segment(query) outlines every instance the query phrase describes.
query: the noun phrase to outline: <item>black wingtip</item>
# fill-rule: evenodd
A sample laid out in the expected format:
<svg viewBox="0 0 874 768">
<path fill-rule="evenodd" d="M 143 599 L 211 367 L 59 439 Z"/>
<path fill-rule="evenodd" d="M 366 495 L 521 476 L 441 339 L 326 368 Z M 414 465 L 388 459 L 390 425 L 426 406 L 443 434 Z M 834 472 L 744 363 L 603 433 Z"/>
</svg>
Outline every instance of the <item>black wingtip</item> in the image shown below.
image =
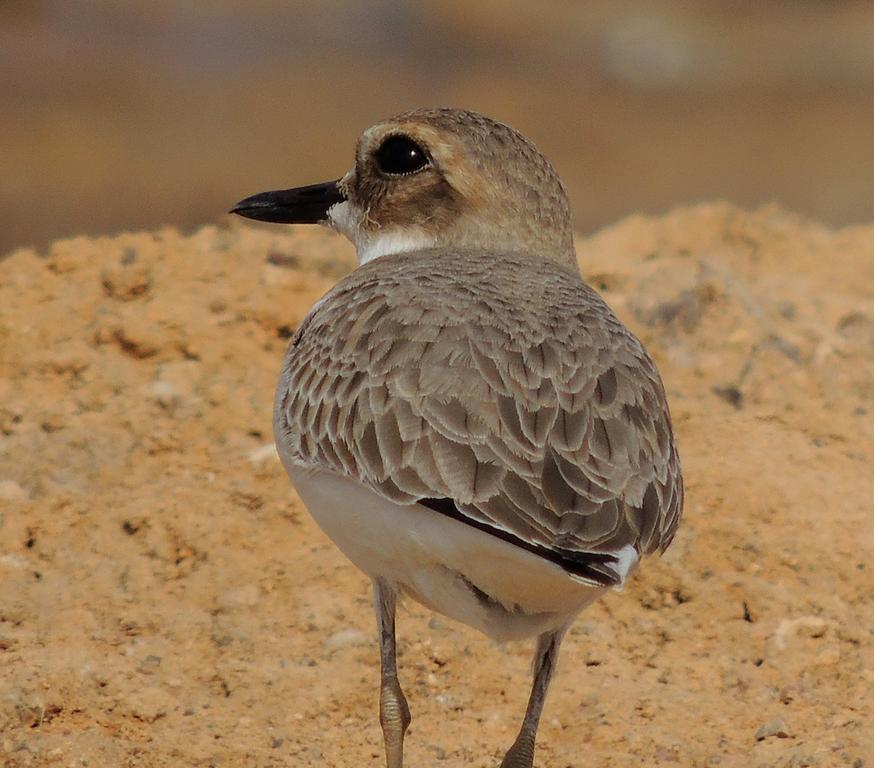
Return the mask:
<svg viewBox="0 0 874 768">
<path fill-rule="evenodd" d="M 454 500 L 447 498 L 426 498 L 416 501 L 421 505 L 446 516 L 501 539 L 557 565 L 570 574 L 598 586 L 613 587 L 622 583 L 619 574 L 609 566 L 618 564 L 618 558 L 610 553 L 567 550 L 566 548 L 550 547 L 528 542 L 509 532 L 471 518 L 459 509 Z"/>
</svg>

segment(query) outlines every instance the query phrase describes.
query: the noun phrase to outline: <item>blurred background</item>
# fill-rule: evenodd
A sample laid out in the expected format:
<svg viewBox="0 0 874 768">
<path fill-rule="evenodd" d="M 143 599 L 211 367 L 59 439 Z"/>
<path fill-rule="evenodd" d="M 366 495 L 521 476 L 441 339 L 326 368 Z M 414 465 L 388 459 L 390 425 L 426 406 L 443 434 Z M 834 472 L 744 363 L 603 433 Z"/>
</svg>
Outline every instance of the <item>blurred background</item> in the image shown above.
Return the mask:
<svg viewBox="0 0 874 768">
<path fill-rule="evenodd" d="M 289 0 L 0 0 L 0 254 L 20 245 L 41 245 L 58 236 L 172 225 L 188 228 L 217 219 L 237 200 L 253 192 L 335 178 L 347 169 L 358 132 L 379 119 L 416 106 L 442 105 L 471 107 L 511 124 L 530 136 L 556 165 L 571 193 L 577 229 L 585 233 L 636 210 L 657 213 L 682 203 L 721 198 L 749 207 L 773 200 L 834 225 L 874 220 L 874 3 L 813 0 L 700 0 L 696 2 L 621 0 L 548 2 L 449 0 L 332 0 L 328 2 Z"/>
</svg>

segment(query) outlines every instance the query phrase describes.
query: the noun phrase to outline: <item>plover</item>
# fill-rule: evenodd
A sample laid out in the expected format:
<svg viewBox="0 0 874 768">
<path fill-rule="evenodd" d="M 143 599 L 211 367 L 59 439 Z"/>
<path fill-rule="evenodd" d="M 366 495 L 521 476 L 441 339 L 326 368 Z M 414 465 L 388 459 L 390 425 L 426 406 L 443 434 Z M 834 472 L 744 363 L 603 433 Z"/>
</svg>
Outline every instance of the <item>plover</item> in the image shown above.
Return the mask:
<svg viewBox="0 0 874 768">
<path fill-rule="evenodd" d="M 257 220 L 288 223 L 328 223 L 356 245 L 359 265 L 314 306 L 291 339 L 275 396 L 274 425 L 277 450 L 303 502 L 323 530 L 372 581 L 381 655 L 380 715 L 388 768 L 402 768 L 404 734 L 411 720 L 396 666 L 395 610 L 401 594 L 500 640 L 536 637 L 532 690 L 518 736 L 502 761 L 503 768 L 532 768 L 537 726 L 564 633 L 580 610 L 611 588 L 621 587 L 642 556 L 666 549 L 682 514 L 683 483 L 665 392 L 656 367 L 641 344 L 582 278 L 576 259 L 567 195 L 554 169 L 531 142 L 510 127 L 471 111 L 431 108 L 405 113 L 367 129 L 357 143 L 354 167 L 337 181 L 255 195 L 237 203 L 232 212 Z"/>
</svg>

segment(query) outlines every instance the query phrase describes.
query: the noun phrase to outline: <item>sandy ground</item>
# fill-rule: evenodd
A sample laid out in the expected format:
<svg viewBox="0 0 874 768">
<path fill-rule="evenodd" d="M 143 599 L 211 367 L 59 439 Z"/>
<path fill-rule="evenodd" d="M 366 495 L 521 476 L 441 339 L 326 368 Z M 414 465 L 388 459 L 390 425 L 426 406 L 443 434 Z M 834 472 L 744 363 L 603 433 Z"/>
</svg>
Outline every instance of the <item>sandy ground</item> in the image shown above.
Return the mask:
<svg viewBox="0 0 874 768">
<path fill-rule="evenodd" d="M 349 246 L 324 232 L 247 227 L 228 221 L 184 237 L 174 230 L 57 242 L 43 254 L 23 249 L 0 263 L 0 764 L 7 766 L 379 766 L 382 760 L 377 708 L 378 663 L 367 583 L 312 524 L 275 458 L 269 425 L 274 381 L 286 341 L 309 307 L 353 262 Z M 634 216 L 578 244 L 585 273 L 652 350 L 666 381 L 682 449 L 688 487 L 686 516 L 677 540 L 663 559 L 647 562 L 623 594 L 613 594 L 581 615 L 568 638 L 541 727 L 539 766 L 715 766 L 726 767 L 874 766 L 874 472 L 874 226 L 832 231 L 772 207 L 748 213 L 717 203 L 673 212 L 660 220 Z M 399 616 L 402 677 L 414 714 L 407 752 L 409 766 L 495 766 L 514 735 L 528 692 L 529 646 L 498 647 L 469 630 L 408 604 Z"/>
</svg>

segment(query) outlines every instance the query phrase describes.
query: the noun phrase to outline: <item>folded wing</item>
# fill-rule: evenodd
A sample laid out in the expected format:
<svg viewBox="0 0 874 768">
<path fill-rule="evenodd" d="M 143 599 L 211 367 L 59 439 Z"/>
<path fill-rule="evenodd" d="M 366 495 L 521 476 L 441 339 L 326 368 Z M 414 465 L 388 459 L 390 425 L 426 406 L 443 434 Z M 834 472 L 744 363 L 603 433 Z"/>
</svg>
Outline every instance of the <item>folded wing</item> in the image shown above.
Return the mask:
<svg viewBox="0 0 874 768">
<path fill-rule="evenodd" d="M 427 272 L 407 263 L 394 270 L 361 268 L 335 287 L 311 314 L 292 342 L 277 399 L 276 430 L 297 461 L 324 466 L 353 477 L 398 503 L 423 505 L 516 544 L 560 565 L 573 577 L 591 584 L 614 585 L 624 581 L 630 548 L 639 555 L 666 548 L 675 532 L 682 505 L 682 479 L 662 384 L 651 359 L 598 296 L 572 274 L 558 268 L 544 277 L 542 262 L 534 275 L 525 259 L 498 278 L 463 254 L 435 271 L 432 257 Z"/>
</svg>

